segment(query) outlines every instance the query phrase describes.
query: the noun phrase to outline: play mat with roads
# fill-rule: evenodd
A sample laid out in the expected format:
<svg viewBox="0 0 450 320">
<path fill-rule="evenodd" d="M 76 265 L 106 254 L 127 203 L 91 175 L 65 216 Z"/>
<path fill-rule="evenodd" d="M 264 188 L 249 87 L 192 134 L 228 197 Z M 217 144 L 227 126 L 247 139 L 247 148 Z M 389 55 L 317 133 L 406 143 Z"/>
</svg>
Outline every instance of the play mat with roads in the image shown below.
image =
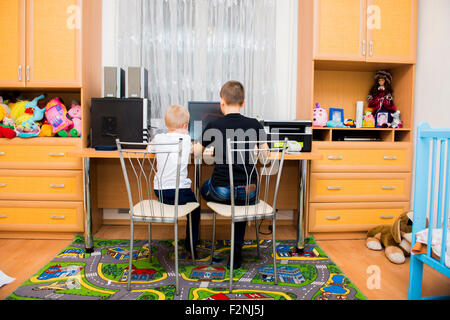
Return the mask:
<svg viewBox="0 0 450 320">
<path fill-rule="evenodd" d="M 39 299 L 38 300 L 246 300 L 364 300 L 367 299 L 361 292 L 329 258 L 315 242 L 313 238 L 305 238 L 305 249 L 301 253 L 296 250 L 295 241 L 277 241 L 277 269 L 278 285 L 274 284 L 272 249 L 272 240 L 260 240 L 260 258 L 257 254 L 256 241 L 246 241 L 243 250 L 243 265 L 233 272 L 233 290 L 230 295 L 228 288 L 230 275 L 227 264 L 230 249 L 228 241 L 217 241 L 215 245 L 215 263 L 210 263 L 210 255 L 211 242 L 203 241 L 198 249 L 199 259 L 194 262 L 188 258 L 181 242 L 179 246 L 179 278 L 180 288 L 179 295 L 175 294 L 174 240 L 156 241 L 151 242 L 152 253 L 150 261 L 148 240 L 135 240 L 133 252 L 132 283 L 131 291 L 127 291 L 129 248 L 129 240 L 116 240 L 94 239 L 95 250 L 91 253 L 85 253 L 84 237 L 76 236 L 72 244 L 65 249 L 7 297 L 7 300 Z"/>
</svg>

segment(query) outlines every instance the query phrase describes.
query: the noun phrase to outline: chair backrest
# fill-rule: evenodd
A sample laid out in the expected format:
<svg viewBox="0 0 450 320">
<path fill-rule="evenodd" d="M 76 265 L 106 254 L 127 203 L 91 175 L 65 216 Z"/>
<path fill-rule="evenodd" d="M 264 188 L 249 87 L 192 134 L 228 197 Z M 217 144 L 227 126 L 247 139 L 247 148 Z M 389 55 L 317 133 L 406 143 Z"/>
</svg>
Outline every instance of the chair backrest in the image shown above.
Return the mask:
<svg viewBox="0 0 450 320">
<path fill-rule="evenodd" d="M 122 142 L 117 139 L 116 142 L 120 157 L 120 160 L 126 186 L 130 208 L 130 214 L 134 217 L 134 206 L 139 203 L 140 212 L 144 212 L 144 208 L 150 208 L 149 213 L 150 217 L 165 217 L 164 206 L 162 203 L 164 202 L 163 194 L 159 192 L 159 200 L 154 193 L 155 189 L 160 191 L 164 183 L 165 173 L 169 170 L 176 174 L 175 185 L 175 197 L 174 201 L 175 209 L 175 220 L 178 215 L 178 205 L 180 178 L 182 150 L 182 139 L 177 140 L 172 143 L 142 143 Z M 124 144 L 128 147 L 138 146 L 145 147 L 145 150 L 139 149 L 123 149 Z M 152 200 L 158 200 L 160 204 L 155 204 Z M 173 168 L 173 162 L 176 162 L 176 168 Z M 148 203 L 146 207 L 146 200 Z"/>
<path fill-rule="evenodd" d="M 416 241 L 415 234 L 418 232 L 427 228 L 427 217 L 429 229 L 427 243 L 431 244 L 432 229 L 442 229 L 441 265 L 445 259 L 448 224 L 448 217 L 450 201 L 450 129 L 442 129 L 432 128 L 426 123 L 420 123 L 417 132 L 416 158 L 414 188 L 413 238 L 413 245 Z M 431 256 L 431 245 L 428 245 L 428 255 Z"/>
<path fill-rule="evenodd" d="M 240 169 L 240 174 L 244 173 L 245 178 L 244 187 L 248 190 L 252 190 L 252 185 L 254 185 L 256 194 L 255 198 L 257 202 L 264 201 L 264 205 L 271 204 L 275 214 L 279 186 L 285 155 L 287 148 L 287 139 L 284 141 L 231 141 L 231 139 L 227 139 L 227 159 L 229 171 L 230 183 L 230 200 L 232 208 L 232 217 L 234 217 L 235 209 L 235 187 L 236 169 Z M 251 201 L 250 197 L 253 192 L 248 192 L 242 205 L 246 206 L 245 215 L 253 215 L 259 209 Z M 270 190 L 274 185 L 273 198 L 270 197 Z M 281 143 L 281 147 L 268 147 L 272 144 L 277 146 Z M 253 206 L 254 213 L 250 210 L 248 206 Z"/>
</svg>

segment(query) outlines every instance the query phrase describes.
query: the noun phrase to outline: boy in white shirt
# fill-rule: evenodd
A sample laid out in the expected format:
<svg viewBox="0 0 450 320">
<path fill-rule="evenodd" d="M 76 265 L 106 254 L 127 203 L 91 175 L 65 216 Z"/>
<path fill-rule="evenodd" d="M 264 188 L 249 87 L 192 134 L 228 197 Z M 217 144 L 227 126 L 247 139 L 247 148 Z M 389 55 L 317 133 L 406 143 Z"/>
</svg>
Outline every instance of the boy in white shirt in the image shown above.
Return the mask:
<svg viewBox="0 0 450 320">
<path fill-rule="evenodd" d="M 188 133 L 188 125 L 190 117 L 188 110 L 184 106 L 174 105 L 165 112 L 165 123 L 169 133 L 157 134 L 151 142 L 156 144 L 165 143 L 178 143 L 180 138 L 182 139 L 182 154 L 180 174 L 179 197 L 178 205 L 183 205 L 190 202 L 197 202 L 194 192 L 191 189 L 191 181 L 188 177 L 188 166 L 190 154 L 192 153 L 192 145 L 190 136 Z M 178 154 L 174 153 L 169 154 L 165 153 L 157 153 L 157 172 L 154 178 L 154 191 L 159 200 L 166 204 L 173 205 L 175 201 L 176 177 Z M 197 255 L 195 249 L 199 240 L 200 208 L 196 208 L 191 214 L 192 218 L 192 229 L 194 249 L 194 254 Z M 189 215 L 186 227 L 186 233 L 185 248 L 190 255 L 189 227 Z M 164 146 L 152 146 L 151 150 L 157 151 L 161 151 Z M 172 146 L 170 150 L 177 150 L 178 146 Z"/>
</svg>

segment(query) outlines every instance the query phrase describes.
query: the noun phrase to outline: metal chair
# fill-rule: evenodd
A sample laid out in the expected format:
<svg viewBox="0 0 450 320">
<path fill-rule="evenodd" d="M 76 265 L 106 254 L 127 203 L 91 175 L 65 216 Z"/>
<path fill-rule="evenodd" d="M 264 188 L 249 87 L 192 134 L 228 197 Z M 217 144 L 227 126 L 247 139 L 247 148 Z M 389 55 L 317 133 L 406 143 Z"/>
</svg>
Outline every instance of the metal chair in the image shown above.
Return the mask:
<svg viewBox="0 0 450 320">
<path fill-rule="evenodd" d="M 151 227 L 152 223 L 157 223 L 174 224 L 175 244 L 175 260 L 176 294 L 179 295 L 178 252 L 178 220 L 188 215 L 199 206 L 199 203 L 194 202 L 183 205 L 178 205 L 182 150 L 182 139 L 176 142 L 166 144 L 121 142 L 117 138 L 116 142 L 119 152 L 121 165 L 128 195 L 130 210 L 130 241 L 128 282 L 127 289 L 131 291 L 134 230 L 134 222 L 145 222 L 149 224 L 148 228 L 149 236 L 149 260 L 152 261 L 151 238 Z M 160 195 L 161 201 L 158 200 L 154 192 L 155 188 L 154 184 L 161 186 L 161 177 L 167 168 L 166 164 L 170 156 L 176 157 L 177 166 L 176 169 L 176 184 L 174 205 L 163 204 L 162 194 Z M 192 235 L 192 219 L 189 219 L 191 254 L 194 260 L 194 249 Z M 136 147 L 136 149 L 123 149 L 124 144 L 128 147 Z M 158 172 L 158 158 L 165 161 L 160 164 Z M 146 150 L 135 150 L 144 147 Z"/>
<path fill-rule="evenodd" d="M 227 138 L 227 159 L 229 168 L 230 186 L 230 201 L 231 205 L 214 202 L 207 202 L 207 206 L 213 211 L 213 231 L 211 251 L 211 264 L 213 260 L 215 239 L 216 218 L 216 214 L 229 218 L 231 218 L 231 240 L 229 292 L 232 293 L 234 254 L 235 242 L 234 238 L 235 234 L 235 222 L 244 222 L 255 221 L 256 227 L 257 251 L 258 257 L 260 254 L 259 241 L 259 231 L 258 220 L 272 219 L 272 233 L 274 276 L 275 285 L 277 282 L 276 250 L 275 235 L 276 206 L 280 180 L 287 146 L 287 138 L 284 142 L 281 147 L 263 149 L 248 147 L 249 145 L 260 146 L 265 143 L 272 143 L 277 146 L 277 142 L 272 141 L 239 141 L 233 142 Z M 236 205 L 235 200 L 233 170 L 237 165 L 241 165 L 246 175 L 246 191 L 256 180 L 256 201 L 252 204 L 249 198 L 251 193 L 247 193 L 246 198 L 243 205 Z M 270 183 L 275 177 L 275 186 L 272 201 L 272 207 L 269 203 L 269 197 Z M 238 147 L 243 144 L 245 147 Z M 236 164 L 238 160 L 240 164 Z"/>
</svg>

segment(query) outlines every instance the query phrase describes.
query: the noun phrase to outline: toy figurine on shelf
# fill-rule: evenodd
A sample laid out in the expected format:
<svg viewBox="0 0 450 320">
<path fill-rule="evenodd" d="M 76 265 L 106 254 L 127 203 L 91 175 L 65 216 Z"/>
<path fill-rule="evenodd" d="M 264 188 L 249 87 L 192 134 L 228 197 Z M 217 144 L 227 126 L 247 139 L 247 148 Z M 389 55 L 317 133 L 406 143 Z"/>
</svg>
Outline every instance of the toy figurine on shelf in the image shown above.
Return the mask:
<svg viewBox="0 0 450 320">
<path fill-rule="evenodd" d="M 327 127 L 336 128 L 346 128 L 346 126 L 341 121 L 337 120 L 331 120 L 327 122 Z"/>
<path fill-rule="evenodd" d="M 30 138 L 39 136 L 40 132 L 40 128 L 37 121 L 41 121 L 44 117 L 45 109 L 38 108 L 38 102 L 47 96 L 44 94 L 37 97 L 30 102 L 27 102 L 24 107 L 24 113 L 20 117 L 16 118 L 15 125 L 15 129 L 17 132 L 17 136 L 23 138 Z"/>
<path fill-rule="evenodd" d="M 391 128 L 402 128 L 403 126 L 403 122 L 404 121 L 400 120 L 400 111 L 397 110 L 396 112 L 392 113 L 391 114 L 393 120 L 392 121 L 390 125 Z"/>
<path fill-rule="evenodd" d="M 354 128 L 356 127 L 355 123 L 353 119 L 345 119 L 344 124 L 346 127 L 350 128 Z"/>
<path fill-rule="evenodd" d="M 374 117 L 377 113 L 381 111 L 388 111 L 389 113 L 393 113 L 396 111 L 396 107 L 394 103 L 392 86 L 392 76 L 390 72 L 386 70 L 378 70 L 375 75 L 375 82 L 370 91 L 368 97 L 368 106 L 371 110 Z"/>
<path fill-rule="evenodd" d="M 375 119 L 371 111 L 366 111 L 363 121 L 363 127 L 366 128 L 374 128 L 375 126 Z"/>
<path fill-rule="evenodd" d="M 327 110 L 322 108 L 321 107 L 319 103 L 316 103 L 316 107 L 313 110 L 313 126 L 316 127 L 324 127 L 327 125 L 328 115 Z"/>
</svg>

